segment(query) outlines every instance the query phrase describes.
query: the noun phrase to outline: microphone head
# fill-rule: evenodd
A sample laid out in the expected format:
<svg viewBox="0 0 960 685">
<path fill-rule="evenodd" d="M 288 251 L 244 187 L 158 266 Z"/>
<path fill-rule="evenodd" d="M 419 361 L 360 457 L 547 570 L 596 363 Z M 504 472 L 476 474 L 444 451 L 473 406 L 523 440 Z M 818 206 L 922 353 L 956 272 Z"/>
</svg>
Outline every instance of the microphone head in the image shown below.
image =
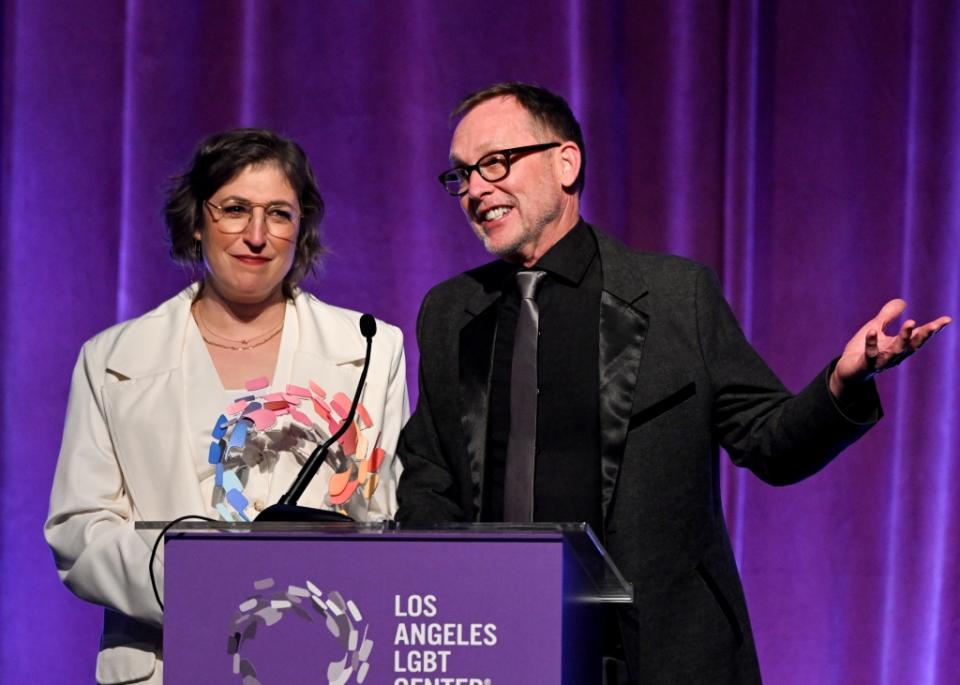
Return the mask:
<svg viewBox="0 0 960 685">
<path fill-rule="evenodd" d="M 359 323 L 360 331 L 363 336 L 368 339 L 372 338 L 376 333 L 377 327 L 375 318 L 371 315 L 366 313 L 361 315 Z"/>
</svg>

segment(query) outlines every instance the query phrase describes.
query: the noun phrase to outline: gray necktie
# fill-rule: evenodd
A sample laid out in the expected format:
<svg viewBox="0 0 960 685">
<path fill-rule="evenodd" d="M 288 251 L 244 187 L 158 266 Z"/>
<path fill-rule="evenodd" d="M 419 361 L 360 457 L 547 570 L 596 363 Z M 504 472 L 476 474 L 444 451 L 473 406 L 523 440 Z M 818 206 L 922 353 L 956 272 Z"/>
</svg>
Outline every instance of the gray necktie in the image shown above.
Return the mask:
<svg viewBox="0 0 960 685">
<path fill-rule="evenodd" d="M 515 276 L 521 297 L 514 342 L 511 371 L 510 424 L 505 471 L 504 502 L 504 521 L 529 522 L 533 520 L 534 483 L 537 435 L 538 380 L 537 367 L 538 321 L 539 312 L 535 297 L 546 271 L 520 271 Z"/>
</svg>

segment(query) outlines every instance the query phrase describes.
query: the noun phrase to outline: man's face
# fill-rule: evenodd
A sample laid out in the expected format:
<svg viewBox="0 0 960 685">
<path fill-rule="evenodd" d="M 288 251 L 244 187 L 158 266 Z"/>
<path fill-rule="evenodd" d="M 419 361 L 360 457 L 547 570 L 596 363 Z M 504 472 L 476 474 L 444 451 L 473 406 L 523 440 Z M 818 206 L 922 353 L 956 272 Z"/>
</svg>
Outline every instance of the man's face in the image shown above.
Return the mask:
<svg viewBox="0 0 960 685">
<path fill-rule="evenodd" d="M 577 195 L 564 192 L 563 185 L 569 175 L 569 162 L 561 155 L 562 147 L 543 151 L 516 155 L 512 158 L 508 177 L 489 183 L 476 172 L 471 174 L 467 193 L 460 197 L 461 206 L 471 226 L 488 251 L 509 260 L 531 265 L 570 228 L 575 224 L 578 216 Z M 526 110 L 512 97 L 491 99 L 478 105 L 463 118 L 455 130 L 451 144 L 450 160 L 455 165 L 474 164 L 483 156 L 494 151 L 559 140 L 557 136 L 539 126 Z"/>
</svg>

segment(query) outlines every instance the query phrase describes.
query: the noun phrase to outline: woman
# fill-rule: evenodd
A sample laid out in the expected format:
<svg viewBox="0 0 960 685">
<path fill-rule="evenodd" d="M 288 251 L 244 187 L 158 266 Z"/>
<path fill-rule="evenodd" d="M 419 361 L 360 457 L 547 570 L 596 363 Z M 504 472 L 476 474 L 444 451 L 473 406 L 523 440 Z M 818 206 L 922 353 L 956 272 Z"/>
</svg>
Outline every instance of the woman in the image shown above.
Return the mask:
<svg viewBox="0 0 960 685">
<path fill-rule="evenodd" d="M 324 208 L 310 165 L 299 145 L 265 130 L 235 129 L 214 136 L 200 145 L 187 172 L 176 179 L 166 206 L 166 221 L 174 259 L 198 267 L 199 281 L 144 316 L 110 328 L 85 344 L 74 372 L 64 435 L 45 531 L 63 581 L 76 595 L 105 607 L 105 627 L 96 669 L 98 683 L 162 682 L 161 611 L 151 590 L 148 562 L 154 535 L 134 530 L 134 522 L 197 514 L 233 521 L 249 520 L 286 491 L 312 447 L 341 426 L 358 381 L 367 344 L 358 329 L 359 313 L 329 306 L 296 287 L 323 252 L 317 232 Z M 396 508 L 395 485 L 401 467 L 393 455 L 399 431 L 408 414 L 402 336 L 397 328 L 380 323 L 358 416 L 300 500 L 302 505 L 340 510 L 361 521 L 391 518 Z"/>
</svg>

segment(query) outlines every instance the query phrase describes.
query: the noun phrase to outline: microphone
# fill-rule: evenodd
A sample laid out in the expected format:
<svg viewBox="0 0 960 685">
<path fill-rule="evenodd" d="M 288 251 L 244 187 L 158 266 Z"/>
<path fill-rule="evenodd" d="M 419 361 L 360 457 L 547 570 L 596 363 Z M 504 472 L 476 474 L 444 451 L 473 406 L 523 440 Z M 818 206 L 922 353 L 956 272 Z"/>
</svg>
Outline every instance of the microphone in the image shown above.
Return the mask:
<svg viewBox="0 0 960 685">
<path fill-rule="evenodd" d="M 376 319 L 370 314 L 365 313 L 360 316 L 359 326 L 361 335 L 369 341 L 374 337 L 377 331 Z"/>
<path fill-rule="evenodd" d="M 352 403 L 347 416 L 338 430 L 325 441 L 314 449 L 289 489 L 280 499 L 278 503 L 268 507 L 256 517 L 255 521 L 276 522 L 308 521 L 319 522 L 353 522 L 351 518 L 337 512 L 298 506 L 297 502 L 324 462 L 330 446 L 340 438 L 349 428 L 352 423 L 369 368 L 373 338 L 377 329 L 375 317 L 365 313 L 361 315 L 359 323 L 360 332 L 366 340 L 366 347 L 364 363 Z"/>
</svg>

